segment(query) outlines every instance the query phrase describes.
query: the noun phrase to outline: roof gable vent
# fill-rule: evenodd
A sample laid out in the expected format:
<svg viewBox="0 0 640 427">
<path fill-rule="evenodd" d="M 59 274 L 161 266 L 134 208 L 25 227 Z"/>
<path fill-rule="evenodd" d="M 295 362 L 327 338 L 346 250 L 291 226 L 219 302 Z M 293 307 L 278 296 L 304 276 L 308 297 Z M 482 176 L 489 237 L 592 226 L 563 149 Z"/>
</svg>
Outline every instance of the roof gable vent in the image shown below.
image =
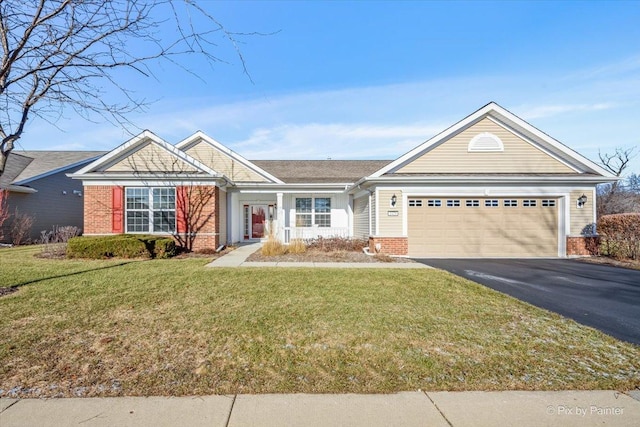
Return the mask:
<svg viewBox="0 0 640 427">
<path fill-rule="evenodd" d="M 504 151 L 504 146 L 500 138 L 497 136 L 488 132 L 484 132 L 477 135 L 472 138 L 468 145 L 468 152 L 500 152 Z"/>
</svg>

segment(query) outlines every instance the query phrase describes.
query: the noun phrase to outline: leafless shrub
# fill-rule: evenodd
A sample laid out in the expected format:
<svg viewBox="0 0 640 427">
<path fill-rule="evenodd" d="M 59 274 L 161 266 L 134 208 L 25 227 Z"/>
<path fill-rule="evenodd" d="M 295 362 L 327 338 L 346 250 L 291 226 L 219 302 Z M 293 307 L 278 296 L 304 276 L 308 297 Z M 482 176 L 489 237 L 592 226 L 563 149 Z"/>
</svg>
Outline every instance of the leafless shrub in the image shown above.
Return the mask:
<svg viewBox="0 0 640 427">
<path fill-rule="evenodd" d="M 333 237 L 327 238 L 319 237 L 308 242 L 307 247 L 309 249 L 313 249 L 328 252 L 342 251 L 357 252 L 361 252 L 363 247 L 368 246 L 368 242 L 363 239 L 359 239 L 340 237 Z"/>
<path fill-rule="evenodd" d="M 20 211 L 16 208 L 13 216 L 13 220 L 11 226 L 11 238 L 12 244 L 17 246 L 23 244 L 29 243 L 29 237 L 34 220 L 34 217 L 28 214 L 19 212 Z"/>
<path fill-rule="evenodd" d="M 42 230 L 39 242 L 43 245 L 41 253 L 41 256 L 53 258 L 64 257 L 66 254 L 67 243 L 70 238 L 78 236 L 81 234 L 81 230 L 77 227 L 73 226 L 54 226 L 51 231 Z"/>
<path fill-rule="evenodd" d="M 2 189 L 0 192 L 0 242 L 4 238 L 3 231 L 3 226 L 10 216 L 7 202 L 8 198 L 8 194 L 9 194 L 7 190 Z"/>
</svg>

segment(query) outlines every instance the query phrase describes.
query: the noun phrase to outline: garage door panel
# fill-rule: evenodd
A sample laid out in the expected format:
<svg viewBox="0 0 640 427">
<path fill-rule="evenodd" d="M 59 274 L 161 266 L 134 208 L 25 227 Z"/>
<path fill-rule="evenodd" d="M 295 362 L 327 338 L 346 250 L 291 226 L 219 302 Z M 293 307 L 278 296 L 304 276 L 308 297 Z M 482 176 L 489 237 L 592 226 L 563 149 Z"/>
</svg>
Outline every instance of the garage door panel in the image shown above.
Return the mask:
<svg viewBox="0 0 640 427">
<path fill-rule="evenodd" d="M 558 203 L 554 202 L 554 206 L 542 206 L 542 199 L 507 199 L 517 201 L 517 206 L 506 206 L 503 199 L 477 199 L 479 206 L 475 207 L 467 206 L 464 199 L 459 207 L 446 207 L 446 200 L 442 201 L 442 207 L 428 207 L 425 198 L 422 207 L 410 207 L 408 213 L 409 254 L 413 256 L 476 257 L 546 257 L 558 255 Z M 531 205 L 535 202 L 535 206 L 525 206 L 525 200 Z M 494 206 L 485 206 L 485 200 L 491 200 L 487 203 Z"/>
</svg>

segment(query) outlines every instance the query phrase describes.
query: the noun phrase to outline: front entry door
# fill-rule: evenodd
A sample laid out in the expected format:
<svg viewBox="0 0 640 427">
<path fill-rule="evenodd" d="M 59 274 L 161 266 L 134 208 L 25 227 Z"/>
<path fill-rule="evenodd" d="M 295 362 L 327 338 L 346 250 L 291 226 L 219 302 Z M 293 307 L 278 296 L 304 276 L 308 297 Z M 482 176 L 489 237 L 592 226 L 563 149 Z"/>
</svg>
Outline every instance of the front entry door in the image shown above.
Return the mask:
<svg viewBox="0 0 640 427">
<path fill-rule="evenodd" d="M 265 237 L 265 226 L 267 209 L 267 205 L 251 205 L 251 239 L 259 239 Z"/>
</svg>

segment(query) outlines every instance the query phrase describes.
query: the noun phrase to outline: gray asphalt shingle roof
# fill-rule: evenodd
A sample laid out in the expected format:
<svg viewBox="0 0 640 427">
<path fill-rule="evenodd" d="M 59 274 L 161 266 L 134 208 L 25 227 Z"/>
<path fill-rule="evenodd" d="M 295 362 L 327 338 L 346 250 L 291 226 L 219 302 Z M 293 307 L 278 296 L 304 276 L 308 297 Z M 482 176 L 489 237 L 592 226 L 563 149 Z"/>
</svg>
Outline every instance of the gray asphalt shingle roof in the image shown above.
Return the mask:
<svg viewBox="0 0 640 427">
<path fill-rule="evenodd" d="M 354 182 L 377 171 L 391 162 L 391 160 L 251 160 L 251 162 L 278 178 L 286 183 L 349 183 Z"/>
<path fill-rule="evenodd" d="M 95 158 L 106 153 L 102 151 L 29 151 L 15 150 L 10 153 L 8 158 L 5 172 L 0 178 L 0 184 L 5 185 L 16 183 L 56 170 L 87 160 Z"/>
</svg>

